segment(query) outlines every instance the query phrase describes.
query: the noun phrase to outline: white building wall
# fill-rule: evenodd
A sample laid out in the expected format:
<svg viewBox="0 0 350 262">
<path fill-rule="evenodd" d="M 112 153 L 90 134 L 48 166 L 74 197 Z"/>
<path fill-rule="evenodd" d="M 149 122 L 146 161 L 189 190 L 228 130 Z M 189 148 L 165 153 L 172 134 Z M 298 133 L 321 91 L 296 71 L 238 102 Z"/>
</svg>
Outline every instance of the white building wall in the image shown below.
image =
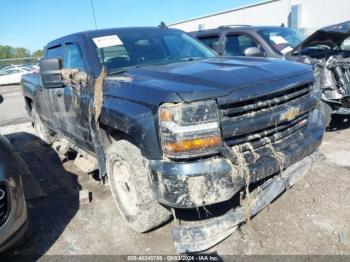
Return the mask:
<svg viewBox="0 0 350 262">
<path fill-rule="evenodd" d="M 301 12 L 300 27 L 305 28 L 307 33 L 310 33 L 317 29 L 330 25 L 350 20 L 350 0 L 271 0 L 262 3 L 237 9 L 193 19 L 168 25 L 171 27 L 181 29 L 188 32 L 191 31 L 197 31 L 201 23 L 207 29 L 215 28 L 222 25 L 246 24 L 253 25 L 280 25 L 283 23 L 288 26 L 290 10 L 292 5 L 301 4 Z"/>
</svg>

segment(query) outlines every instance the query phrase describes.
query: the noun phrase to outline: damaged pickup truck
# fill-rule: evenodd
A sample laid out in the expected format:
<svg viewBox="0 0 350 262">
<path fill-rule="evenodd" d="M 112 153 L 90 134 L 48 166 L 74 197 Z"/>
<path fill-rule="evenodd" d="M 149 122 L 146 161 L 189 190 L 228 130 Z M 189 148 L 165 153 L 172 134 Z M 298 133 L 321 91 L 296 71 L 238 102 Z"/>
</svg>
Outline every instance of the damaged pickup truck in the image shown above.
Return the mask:
<svg viewBox="0 0 350 262">
<path fill-rule="evenodd" d="M 172 230 L 172 235 L 177 251 L 181 253 L 201 251 L 210 248 L 228 236 L 241 224 L 264 208 L 275 198 L 308 172 L 317 156 L 324 132 L 324 124 L 319 110 L 320 90 L 315 82 L 311 67 L 299 63 L 263 58 L 219 58 L 210 49 L 180 30 L 160 28 L 123 28 L 91 31 L 70 35 L 50 42 L 40 63 L 41 75 L 27 75 L 22 78 L 23 93 L 35 127 L 40 138 L 49 144 L 65 141 L 65 148 L 76 150 L 79 158 L 87 159 L 88 173 L 98 168 L 101 179 L 109 183 L 117 208 L 133 230 L 140 232 L 146 232 L 161 225 L 173 217 L 177 223 Z M 226 212 L 208 217 L 197 217 L 193 222 L 181 220 L 180 214 L 187 210 L 209 211 L 225 202 L 232 205 Z M 233 198 L 240 196 L 240 204 L 233 206 Z"/>
<path fill-rule="evenodd" d="M 190 33 L 195 37 L 216 51 L 219 55 L 226 56 L 246 56 L 263 57 L 284 58 L 284 59 L 313 65 L 316 74 L 320 77 L 322 93 L 322 112 L 325 119 L 326 126 L 329 126 L 332 114 L 337 114 L 350 115 L 350 49 L 349 45 L 350 37 L 350 21 L 320 29 L 306 39 L 297 32 L 289 28 L 274 26 L 248 26 L 244 25 L 230 26 L 222 26 L 216 29 L 205 30 Z"/>
<path fill-rule="evenodd" d="M 320 29 L 300 43 L 292 52 L 288 53 L 288 56 L 293 58 L 297 57 L 300 62 L 308 63 L 314 65 L 315 69 L 319 73 L 322 89 L 322 100 L 326 102 L 326 125 L 328 125 L 331 119 L 331 114 L 335 114 L 350 115 L 350 48 L 349 44 L 350 36 L 350 21 L 345 22 Z"/>
</svg>

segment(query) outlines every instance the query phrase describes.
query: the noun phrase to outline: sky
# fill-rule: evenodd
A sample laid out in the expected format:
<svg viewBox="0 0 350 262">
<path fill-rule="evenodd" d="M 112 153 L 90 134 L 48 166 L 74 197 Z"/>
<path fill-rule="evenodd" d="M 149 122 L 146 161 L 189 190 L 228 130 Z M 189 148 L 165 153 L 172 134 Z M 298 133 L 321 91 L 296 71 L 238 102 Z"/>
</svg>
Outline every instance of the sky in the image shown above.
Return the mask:
<svg viewBox="0 0 350 262">
<path fill-rule="evenodd" d="M 76 32 L 95 29 L 95 25 L 90 0 L 0 0 L 0 45 L 10 45 L 16 47 L 24 47 L 32 51 L 43 48 L 48 42 L 62 36 Z M 92 0 L 96 16 L 97 24 L 98 28 L 105 28 L 135 26 L 155 26 L 159 25 L 161 21 L 171 23 L 226 10 L 262 1 L 263 0 L 147 0 Z"/>
</svg>

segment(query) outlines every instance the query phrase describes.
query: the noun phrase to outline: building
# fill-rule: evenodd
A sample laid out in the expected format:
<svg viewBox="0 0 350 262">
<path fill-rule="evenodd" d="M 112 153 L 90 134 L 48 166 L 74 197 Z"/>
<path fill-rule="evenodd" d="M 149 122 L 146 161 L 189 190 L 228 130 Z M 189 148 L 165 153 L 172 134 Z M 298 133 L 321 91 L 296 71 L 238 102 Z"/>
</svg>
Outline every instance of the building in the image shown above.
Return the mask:
<svg viewBox="0 0 350 262">
<path fill-rule="evenodd" d="M 215 28 L 219 26 L 226 25 L 283 25 L 302 31 L 306 36 L 318 29 L 330 25 L 350 20 L 350 0 L 270 0 L 251 5 L 208 15 L 179 22 L 168 24 L 169 27 L 181 29 L 187 32 Z"/>
</svg>

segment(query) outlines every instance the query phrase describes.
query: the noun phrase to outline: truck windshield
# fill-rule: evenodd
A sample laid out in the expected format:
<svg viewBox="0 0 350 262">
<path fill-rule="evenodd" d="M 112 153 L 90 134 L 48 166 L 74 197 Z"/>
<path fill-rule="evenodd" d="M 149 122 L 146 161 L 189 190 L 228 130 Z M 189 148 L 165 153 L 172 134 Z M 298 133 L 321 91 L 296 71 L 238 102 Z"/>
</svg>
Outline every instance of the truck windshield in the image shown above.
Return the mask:
<svg viewBox="0 0 350 262">
<path fill-rule="evenodd" d="M 282 28 L 276 28 L 266 29 L 258 31 L 258 32 L 263 39 L 275 50 L 283 55 L 291 51 L 301 43 L 304 39 L 304 37 L 299 33 L 298 32 L 288 28 L 280 27 Z"/>
<path fill-rule="evenodd" d="M 176 30 L 150 30 L 146 31 L 123 31 L 103 36 L 93 37 L 92 40 L 95 44 L 100 63 L 105 66 L 109 74 L 125 71 L 129 68 L 134 67 L 175 63 L 177 62 L 211 58 L 216 57 L 216 54 L 203 44 L 183 32 Z"/>
</svg>

